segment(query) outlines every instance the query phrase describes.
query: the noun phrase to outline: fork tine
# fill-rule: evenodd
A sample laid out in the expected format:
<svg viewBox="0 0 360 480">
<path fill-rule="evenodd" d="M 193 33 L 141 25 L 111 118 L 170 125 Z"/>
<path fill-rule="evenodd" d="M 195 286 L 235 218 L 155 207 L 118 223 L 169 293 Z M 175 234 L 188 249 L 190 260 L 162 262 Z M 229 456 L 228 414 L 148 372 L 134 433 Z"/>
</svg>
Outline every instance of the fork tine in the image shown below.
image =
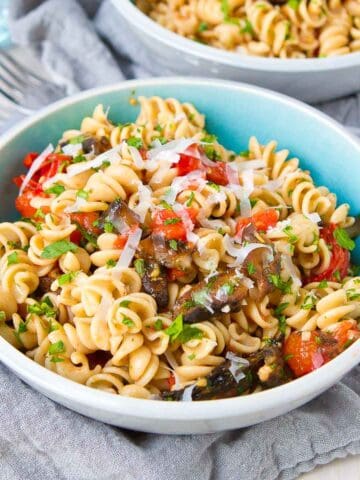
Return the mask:
<svg viewBox="0 0 360 480">
<path fill-rule="evenodd" d="M 24 94 L 14 83 L 10 81 L 6 78 L 0 73 L 0 88 L 4 94 L 4 91 L 8 97 L 9 98 L 16 103 L 18 103 L 24 100 Z"/>
<path fill-rule="evenodd" d="M 13 81 L 15 80 L 18 84 L 18 85 L 23 87 L 27 86 L 27 84 L 24 79 L 20 77 L 19 72 L 17 71 L 12 67 L 5 61 L 4 63 L 4 60 L 1 55 L 1 50 L 0 53 L 0 70 L 4 76 L 4 72 L 7 77 L 11 77 Z"/>
<path fill-rule="evenodd" d="M 32 71 L 23 65 L 6 51 L 2 50 L 1 52 L 0 50 L 0 58 L 2 57 L 6 59 L 6 60 L 11 66 L 12 70 L 16 72 L 17 77 L 19 77 L 19 75 L 26 75 L 27 78 L 32 80 L 34 84 L 40 85 L 41 84 L 45 82 L 46 82 L 46 80 L 37 75 Z"/>
<path fill-rule="evenodd" d="M 0 98 L 8 107 L 18 111 L 27 115 L 33 113 L 33 110 L 32 110 L 21 105 L 10 95 L 0 87 Z"/>
</svg>

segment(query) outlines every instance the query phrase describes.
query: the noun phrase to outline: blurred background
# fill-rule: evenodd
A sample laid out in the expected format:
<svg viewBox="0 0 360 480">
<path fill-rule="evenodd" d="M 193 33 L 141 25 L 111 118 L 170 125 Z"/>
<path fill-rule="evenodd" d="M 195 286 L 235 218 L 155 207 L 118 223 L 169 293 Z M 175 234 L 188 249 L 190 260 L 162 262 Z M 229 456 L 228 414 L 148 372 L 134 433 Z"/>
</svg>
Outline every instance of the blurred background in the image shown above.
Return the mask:
<svg viewBox="0 0 360 480">
<path fill-rule="evenodd" d="M 6 47 L 10 45 L 10 36 L 8 27 L 9 7 L 9 1 L 11 0 L 0 0 L 0 47 Z"/>
</svg>

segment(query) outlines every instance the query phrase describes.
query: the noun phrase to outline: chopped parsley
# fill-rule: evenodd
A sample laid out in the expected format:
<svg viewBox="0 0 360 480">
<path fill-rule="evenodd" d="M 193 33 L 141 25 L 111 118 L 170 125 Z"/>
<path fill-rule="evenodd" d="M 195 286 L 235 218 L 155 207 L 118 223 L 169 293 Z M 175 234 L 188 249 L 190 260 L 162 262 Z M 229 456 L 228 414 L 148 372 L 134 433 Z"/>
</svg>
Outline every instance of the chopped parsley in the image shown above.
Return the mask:
<svg viewBox="0 0 360 480">
<path fill-rule="evenodd" d="M 45 193 L 49 194 L 53 194 L 57 196 L 58 196 L 65 191 L 65 187 L 62 185 L 56 183 L 52 185 L 52 186 L 45 190 Z"/>
<path fill-rule="evenodd" d="M 233 294 L 235 289 L 235 285 L 233 283 L 229 282 L 225 283 L 221 286 L 221 291 L 225 293 L 228 296 Z"/>
<path fill-rule="evenodd" d="M 201 22 L 198 27 L 198 32 L 202 33 L 203 32 L 207 30 L 208 30 L 208 24 L 205 22 Z"/>
<path fill-rule="evenodd" d="M 73 137 L 70 139 L 68 141 L 69 144 L 75 145 L 83 142 L 85 139 L 84 135 L 79 135 L 74 137 Z"/>
<path fill-rule="evenodd" d="M 225 21 L 227 19 L 228 19 L 230 12 L 230 8 L 228 0 L 221 0 L 221 10 L 224 16 Z"/>
<path fill-rule="evenodd" d="M 129 318 L 125 316 L 124 315 L 122 322 L 125 325 L 130 328 L 135 326 L 135 325 L 134 321 Z"/>
<path fill-rule="evenodd" d="M 334 235 L 335 239 L 339 246 L 348 250 L 351 251 L 355 248 L 355 243 L 349 236 L 346 230 L 342 228 L 336 228 L 334 231 Z"/>
<path fill-rule="evenodd" d="M 239 152 L 239 156 L 243 157 L 248 158 L 250 154 L 250 151 L 249 150 L 246 150 Z"/>
<path fill-rule="evenodd" d="M 164 330 L 163 329 L 163 324 L 162 320 L 158 318 L 154 323 L 154 327 L 156 331 Z"/>
<path fill-rule="evenodd" d="M 317 300 L 315 296 L 310 294 L 306 296 L 304 302 L 301 306 L 301 309 L 306 310 L 311 310 L 315 307 L 316 303 L 316 299 Z"/>
<path fill-rule="evenodd" d="M 141 277 L 144 275 L 145 271 L 145 261 L 142 259 L 136 259 L 134 263 L 135 270 Z"/>
<path fill-rule="evenodd" d="M 181 218 L 177 217 L 172 217 L 174 218 L 169 218 L 165 220 L 164 221 L 164 225 L 167 225 L 176 224 L 180 222 L 181 222 Z"/>
<path fill-rule="evenodd" d="M 177 341 L 180 343 L 185 343 L 192 339 L 201 339 L 203 336 L 203 332 L 199 329 L 183 323 L 183 315 L 179 315 L 173 322 L 165 331 L 169 336 L 171 343 Z"/>
<path fill-rule="evenodd" d="M 7 260 L 7 264 L 8 266 L 19 263 L 18 252 L 15 251 L 8 255 Z"/>
<path fill-rule="evenodd" d="M 252 275 L 256 273 L 256 268 L 252 261 L 248 262 L 247 266 L 247 270 L 249 275 Z"/>
<path fill-rule="evenodd" d="M 287 5 L 293 9 L 296 10 L 299 8 L 300 2 L 302 0 L 288 0 Z"/>
<path fill-rule="evenodd" d="M 67 240 L 62 240 L 55 242 L 45 247 L 42 253 L 41 254 L 41 258 L 50 259 L 58 257 L 68 252 L 73 252 L 77 251 L 78 247 L 77 245 Z"/>
<path fill-rule="evenodd" d="M 169 244 L 170 248 L 174 250 L 175 251 L 179 250 L 178 249 L 178 242 L 175 240 L 173 239 L 169 241 Z"/>
<path fill-rule="evenodd" d="M 359 293 L 354 289 L 356 288 L 352 288 L 346 291 L 347 299 L 350 301 L 352 301 L 360 299 L 360 293 Z"/>
<path fill-rule="evenodd" d="M 196 357 L 195 353 L 191 353 L 193 354 L 188 355 L 188 359 L 191 361 L 195 359 Z"/>
<path fill-rule="evenodd" d="M 217 184 L 213 182 L 208 181 L 207 184 L 209 186 L 218 192 L 220 192 L 220 186 Z"/>
<path fill-rule="evenodd" d="M 276 274 L 270 274 L 268 278 L 270 282 L 271 283 L 277 288 L 284 293 L 291 293 L 291 288 L 292 280 L 290 277 L 289 280 L 285 281 L 281 279 L 280 275 Z"/>
<path fill-rule="evenodd" d="M 131 302 L 130 300 L 124 300 L 120 302 L 120 307 L 127 308 Z"/>
<path fill-rule="evenodd" d="M 163 208 L 167 210 L 171 210 L 172 208 L 169 203 L 164 200 L 161 200 L 160 204 Z"/>
<path fill-rule="evenodd" d="M 248 19 L 245 19 L 243 27 L 241 28 L 241 32 L 244 33 L 248 33 L 252 35 L 254 32 L 252 25 Z M 240 155 L 242 156 L 246 156 L 241 154 L 245 152 L 241 152 Z M 247 150 L 247 157 L 249 153 Z"/>
<path fill-rule="evenodd" d="M 328 282 L 325 280 L 323 280 L 319 283 L 318 288 L 323 289 L 328 287 Z"/>
<path fill-rule="evenodd" d="M 127 141 L 127 143 L 128 145 L 136 148 L 139 149 L 143 146 L 143 143 L 141 139 L 136 137 L 130 137 Z"/>
<path fill-rule="evenodd" d="M 78 154 L 80 155 L 75 156 L 72 161 L 74 163 L 79 163 L 87 161 L 86 157 L 82 154 Z"/>
<path fill-rule="evenodd" d="M 17 329 L 14 331 L 14 335 L 17 340 L 19 343 L 19 344 L 23 345 L 22 339 L 21 339 L 20 335 L 28 330 L 27 327 L 28 321 L 24 322 L 20 322 Z"/>
<path fill-rule="evenodd" d="M 285 302 L 280 304 L 275 308 L 274 313 L 276 317 L 277 317 L 283 314 L 284 310 L 289 306 L 289 302 Z"/>
<path fill-rule="evenodd" d="M 35 213 L 34 216 L 35 217 L 40 218 L 44 218 L 45 216 L 45 215 L 41 208 L 38 208 Z"/>
<path fill-rule="evenodd" d="M 52 317 L 56 317 L 57 312 L 48 296 L 43 299 L 43 300 L 27 306 L 27 310 L 29 314 L 35 314 L 41 316 Z"/>
<path fill-rule="evenodd" d="M 341 282 L 341 275 L 339 270 L 337 270 L 334 272 L 334 276 L 337 282 Z"/>
<path fill-rule="evenodd" d="M 293 229 L 293 228 L 290 224 L 283 229 L 283 231 L 287 236 L 288 237 L 291 244 L 295 244 L 298 240 L 298 236 L 294 234 Z"/>
<path fill-rule="evenodd" d="M 292 354 L 288 354 L 284 356 L 284 361 L 286 362 L 295 356 Z"/>
<path fill-rule="evenodd" d="M 107 219 L 104 224 L 104 231 L 107 233 L 111 233 L 113 232 L 115 227 L 114 227 L 113 223 L 109 220 Z"/>
<path fill-rule="evenodd" d="M 78 196 L 76 197 L 84 198 L 82 199 L 88 200 L 89 196 L 89 192 L 86 191 L 82 189 L 81 189 L 79 190 L 78 190 L 76 195 Z"/>
<path fill-rule="evenodd" d="M 106 262 L 106 267 L 109 268 L 115 267 L 116 263 L 117 262 L 113 259 L 108 259 Z"/>
<path fill-rule="evenodd" d="M 49 346 L 48 352 L 51 356 L 50 361 L 54 363 L 58 363 L 63 361 L 65 360 L 57 355 L 66 352 L 65 343 L 61 340 L 58 341 L 58 342 L 54 343 Z"/>
<path fill-rule="evenodd" d="M 72 282 L 78 273 L 79 272 L 68 272 L 58 277 L 58 284 L 61 286 Z"/>
<path fill-rule="evenodd" d="M 191 191 L 190 195 L 186 203 L 186 206 L 189 207 L 191 206 L 195 197 L 195 195 L 193 191 Z"/>
</svg>

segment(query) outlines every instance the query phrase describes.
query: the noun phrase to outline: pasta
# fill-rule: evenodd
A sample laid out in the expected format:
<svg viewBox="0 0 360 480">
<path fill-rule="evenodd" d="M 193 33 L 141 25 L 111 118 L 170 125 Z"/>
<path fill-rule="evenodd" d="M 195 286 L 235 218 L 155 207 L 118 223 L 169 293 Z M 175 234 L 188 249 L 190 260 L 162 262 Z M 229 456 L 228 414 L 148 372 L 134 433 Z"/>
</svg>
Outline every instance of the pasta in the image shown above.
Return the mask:
<svg viewBox="0 0 360 480">
<path fill-rule="evenodd" d="M 164 27 L 187 38 L 219 48 L 237 52 L 241 54 L 265 57 L 291 58 L 331 57 L 359 51 L 360 0 L 291 0 L 287 1 L 255 0 L 184 0 L 180 1 L 162 0 L 136 0 L 137 6 L 154 20 Z"/>
<path fill-rule="evenodd" d="M 13 179 L 20 189 L 15 205 L 23 217 L 17 221 L 0 223 L 0 335 L 40 365 L 66 378 L 109 393 L 147 399 L 184 400 L 212 399 L 250 393 L 279 385 L 311 371 L 335 357 L 360 336 L 357 321 L 360 316 L 360 279 L 352 269 L 349 252 L 355 245 L 348 232 L 356 226 L 347 204 L 337 205 L 336 196 L 325 187 L 315 185 L 310 172 L 299 168 L 299 159 L 291 156 L 288 150 L 278 150 L 275 140 L 263 145 L 254 137 L 250 138 L 247 150 L 238 154 L 225 148 L 205 128 L 205 118 L 193 105 L 169 99 L 139 97 L 140 111 L 137 121 L 123 125 L 113 123 L 101 104 L 76 128 L 64 132 L 55 148 L 49 145 L 43 154 L 28 154 L 23 161 L 32 173 Z M 314 9 L 301 3 L 299 12 L 315 29 L 327 22 Z M 211 24 L 222 20 L 219 8 L 208 11 L 211 0 L 202 1 L 197 7 Z M 242 0 L 228 3 L 238 13 L 245 7 Z M 254 24 L 272 11 L 269 4 Z M 277 12 L 269 23 L 282 21 Z M 334 0 L 328 8 L 341 8 Z M 174 9 L 186 3 L 173 2 Z M 355 1 L 348 6 L 355 10 Z"/>
</svg>

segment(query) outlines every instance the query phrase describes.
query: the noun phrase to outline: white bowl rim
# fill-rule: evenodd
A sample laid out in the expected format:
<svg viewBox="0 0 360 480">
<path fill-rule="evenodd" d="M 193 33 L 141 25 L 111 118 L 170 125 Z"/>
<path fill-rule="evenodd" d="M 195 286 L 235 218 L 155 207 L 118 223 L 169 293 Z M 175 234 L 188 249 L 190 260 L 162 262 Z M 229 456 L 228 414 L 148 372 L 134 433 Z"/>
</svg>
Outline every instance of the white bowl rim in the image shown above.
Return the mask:
<svg viewBox="0 0 360 480">
<path fill-rule="evenodd" d="M 278 72 L 292 74 L 299 72 L 319 72 L 330 71 L 349 68 L 360 65 L 360 52 L 353 52 L 345 55 L 323 58 L 291 59 L 269 58 L 241 55 L 237 53 L 220 49 L 193 41 L 171 31 L 162 26 L 147 16 L 129 0 L 111 0 L 120 13 L 134 29 L 140 29 L 144 31 L 156 41 L 165 44 L 170 48 L 176 48 L 186 55 L 195 56 L 214 64 L 225 64 L 230 66 L 252 70 Z"/>
<path fill-rule="evenodd" d="M 14 347 L 0 336 L 0 360 L 21 377 L 45 391 L 75 404 L 81 404 L 98 411 L 151 419 L 180 421 L 203 420 L 232 417 L 238 415 L 257 413 L 286 404 L 296 403 L 302 398 L 316 395 L 333 384 L 360 362 L 360 339 L 341 354 L 320 368 L 304 376 L 281 386 L 244 396 L 197 402 L 187 402 L 186 408 L 179 407 L 179 402 L 170 402 L 135 398 L 112 394 L 81 385 L 57 374 L 36 363 Z M 360 143 L 337 122 L 316 109 L 288 96 L 259 87 L 238 82 L 200 78 L 176 77 L 159 77 L 154 79 L 133 80 L 96 88 L 82 92 L 58 101 L 43 109 L 33 116 L 20 122 L 0 137 L 0 151 L 10 141 L 38 121 L 63 108 L 94 96 L 124 90 L 135 90 L 140 87 L 166 85 L 203 86 L 219 87 L 254 93 L 260 96 L 275 99 L 281 103 L 294 107 L 310 116 L 315 117 L 355 147 L 360 152 Z"/>
</svg>

